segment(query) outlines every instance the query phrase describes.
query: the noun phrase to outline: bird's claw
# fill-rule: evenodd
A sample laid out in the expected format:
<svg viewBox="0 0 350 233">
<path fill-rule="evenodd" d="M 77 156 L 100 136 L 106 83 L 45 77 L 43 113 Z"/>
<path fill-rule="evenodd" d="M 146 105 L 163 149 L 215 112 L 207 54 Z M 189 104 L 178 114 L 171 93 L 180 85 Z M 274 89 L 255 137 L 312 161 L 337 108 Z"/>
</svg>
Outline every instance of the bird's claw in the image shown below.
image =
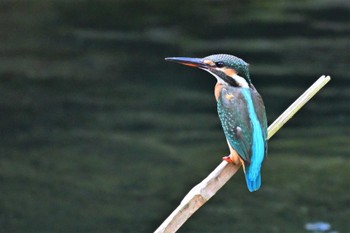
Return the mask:
<svg viewBox="0 0 350 233">
<path fill-rule="evenodd" d="M 230 156 L 225 156 L 221 158 L 228 163 L 234 163 L 234 162 L 231 158 Z"/>
</svg>

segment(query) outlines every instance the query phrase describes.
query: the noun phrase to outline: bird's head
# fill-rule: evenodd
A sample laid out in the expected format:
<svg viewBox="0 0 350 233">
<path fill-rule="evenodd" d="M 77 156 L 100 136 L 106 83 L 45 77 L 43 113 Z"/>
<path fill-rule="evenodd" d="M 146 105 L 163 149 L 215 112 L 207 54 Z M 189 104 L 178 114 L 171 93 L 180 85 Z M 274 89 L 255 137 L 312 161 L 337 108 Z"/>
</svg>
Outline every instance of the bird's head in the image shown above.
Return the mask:
<svg viewBox="0 0 350 233">
<path fill-rule="evenodd" d="M 238 87 L 249 88 L 251 84 L 251 81 L 249 75 L 248 63 L 239 58 L 232 55 L 224 54 L 215 54 L 217 55 L 212 55 L 202 58 L 175 57 L 164 58 L 166 59 L 164 60 L 176 62 L 181 64 L 202 69 L 209 72 L 216 78 L 218 82 L 224 84 Z"/>
</svg>

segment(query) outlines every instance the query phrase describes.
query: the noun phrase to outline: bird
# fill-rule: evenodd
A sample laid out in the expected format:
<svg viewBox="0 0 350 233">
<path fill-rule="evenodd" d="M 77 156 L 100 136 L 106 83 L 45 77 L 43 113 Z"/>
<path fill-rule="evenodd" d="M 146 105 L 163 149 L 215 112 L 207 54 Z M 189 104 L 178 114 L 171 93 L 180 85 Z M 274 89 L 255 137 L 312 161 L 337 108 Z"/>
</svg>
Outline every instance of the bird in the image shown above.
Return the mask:
<svg viewBox="0 0 350 233">
<path fill-rule="evenodd" d="M 251 81 L 249 71 L 249 64 L 240 58 L 227 54 L 215 54 L 203 58 L 181 57 L 169 57 L 165 58 L 166 61 L 175 62 L 180 64 L 205 70 L 215 77 L 217 81 L 214 90 L 214 95 L 217 102 L 217 110 L 218 114 L 230 152 L 229 156 L 224 156 L 222 159 L 229 163 L 237 165 L 242 164 L 246 182 L 249 192 L 257 191 L 261 186 L 261 167 L 264 159 L 267 155 L 267 120 L 264 102 L 261 96 L 257 91 Z"/>
</svg>

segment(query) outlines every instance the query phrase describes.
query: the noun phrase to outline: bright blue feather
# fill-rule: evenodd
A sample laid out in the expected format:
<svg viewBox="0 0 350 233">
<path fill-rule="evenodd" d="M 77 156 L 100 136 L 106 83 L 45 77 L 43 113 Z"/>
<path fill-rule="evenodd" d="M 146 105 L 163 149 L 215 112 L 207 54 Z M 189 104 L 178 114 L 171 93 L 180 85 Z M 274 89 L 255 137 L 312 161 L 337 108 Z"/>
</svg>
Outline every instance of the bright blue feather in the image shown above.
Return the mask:
<svg viewBox="0 0 350 233">
<path fill-rule="evenodd" d="M 248 112 L 250 120 L 252 125 L 253 133 L 253 138 L 252 153 L 251 160 L 249 166 L 246 166 L 246 179 L 249 191 L 254 191 L 260 188 L 261 183 L 261 179 L 260 170 L 262 162 L 264 158 L 265 150 L 265 143 L 261 126 L 257 117 L 252 99 L 249 89 L 242 88 L 242 93 L 247 103 Z"/>
</svg>

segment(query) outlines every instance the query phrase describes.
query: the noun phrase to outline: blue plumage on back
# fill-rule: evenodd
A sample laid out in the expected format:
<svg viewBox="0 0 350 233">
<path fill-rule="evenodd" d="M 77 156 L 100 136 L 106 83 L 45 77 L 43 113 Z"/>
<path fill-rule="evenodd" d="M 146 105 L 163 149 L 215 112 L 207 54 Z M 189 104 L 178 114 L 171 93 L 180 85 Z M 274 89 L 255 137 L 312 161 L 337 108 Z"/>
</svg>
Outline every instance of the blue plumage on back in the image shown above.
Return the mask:
<svg viewBox="0 0 350 233">
<path fill-rule="evenodd" d="M 266 149 L 267 145 L 266 141 L 267 131 L 267 125 L 265 111 L 260 95 L 256 91 L 254 87 L 250 88 L 241 88 L 226 86 L 221 89 L 220 96 L 218 100 L 218 113 L 227 140 L 233 149 L 237 152 L 244 162 L 245 173 L 246 181 L 249 191 L 255 191 L 259 189 L 261 185 L 261 177 L 260 173 L 261 165 L 266 154 Z"/>
<path fill-rule="evenodd" d="M 265 153 L 265 139 L 263 138 L 262 127 L 258 119 L 249 89 L 242 89 L 242 93 L 244 97 L 247 102 L 248 110 L 249 117 L 252 125 L 253 140 L 252 149 L 251 162 L 246 168 L 246 180 L 248 187 L 249 191 L 255 191 L 260 188 L 261 184 L 261 178 L 260 171 L 261 165 L 263 161 Z"/>
</svg>

